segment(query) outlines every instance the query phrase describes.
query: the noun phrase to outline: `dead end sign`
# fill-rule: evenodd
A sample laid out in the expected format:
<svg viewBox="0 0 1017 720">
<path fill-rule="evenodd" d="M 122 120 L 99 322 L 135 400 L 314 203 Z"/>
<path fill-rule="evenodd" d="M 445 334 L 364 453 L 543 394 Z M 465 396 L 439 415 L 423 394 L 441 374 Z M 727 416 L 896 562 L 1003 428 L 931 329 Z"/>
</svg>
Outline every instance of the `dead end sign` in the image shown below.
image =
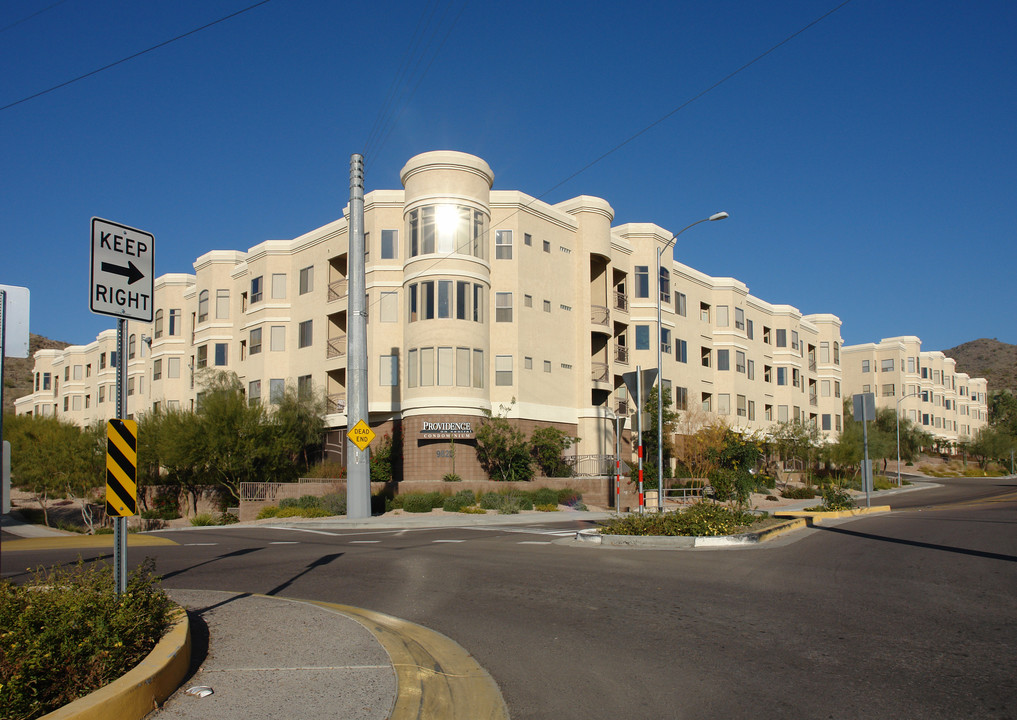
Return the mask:
<svg viewBox="0 0 1017 720">
<path fill-rule="evenodd" d="M 93 217 L 91 223 L 90 310 L 95 313 L 109 315 L 119 318 L 151 322 L 153 318 L 154 254 L 154 238 L 152 234 L 114 222 Z"/>
</svg>

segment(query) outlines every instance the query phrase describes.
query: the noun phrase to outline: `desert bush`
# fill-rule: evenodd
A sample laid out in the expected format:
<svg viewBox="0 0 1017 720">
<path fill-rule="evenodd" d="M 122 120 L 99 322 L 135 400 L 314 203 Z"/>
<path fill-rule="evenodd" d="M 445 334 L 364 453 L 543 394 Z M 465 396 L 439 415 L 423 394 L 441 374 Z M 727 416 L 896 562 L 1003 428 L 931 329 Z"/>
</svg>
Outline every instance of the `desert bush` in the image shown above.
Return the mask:
<svg viewBox="0 0 1017 720">
<path fill-rule="evenodd" d="M 443 503 L 442 507 L 447 512 L 456 512 L 460 511 L 464 508 L 472 506 L 476 504 L 476 498 L 473 490 L 464 490 L 458 492 L 453 495 L 446 498 Z"/>
<path fill-rule="evenodd" d="M 406 512 L 419 513 L 429 513 L 433 508 L 432 498 L 430 493 L 409 493 L 407 494 L 398 496 L 401 500 L 401 506 Z"/>
<path fill-rule="evenodd" d="M 552 488 L 540 488 L 533 491 L 531 495 L 532 501 L 535 506 L 540 505 L 558 505 L 558 491 Z"/>
<path fill-rule="evenodd" d="M 449 473 L 445 474 L 442 478 L 444 482 L 462 482 L 462 477 L 455 473 Z"/>
<path fill-rule="evenodd" d="M 504 495 L 501 503 L 498 509 L 499 514 L 518 514 L 522 508 L 521 497 L 514 495 Z"/>
<path fill-rule="evenodd" d="M 479 504 L 482 509 L 500 509 L 504 501 L 505 496 L 494 492 L 486 492 L 479 498 Z"/>
<path fill-rule="evenodd" d="M 0 696 L 3 718 L 32 719 L 53 711 L 109 683 L 140 662 L 162 637 L 171 619 L 175 607 L 158 585 L 152 560 L 148 559 L 128 577 L 126 594 L 115 595 L 113 571 L 108 565 L 79 563 L 70 569 L 38 570 L 28 585 L 19 586 L 6 581 L 0 582 Z"/>
<path fill-rule="evenodd" d="M 672 536 L 716 536 L 733 534 L 747 530 L 751 525 L 760 520 L 760 516 L 747 512 L 710 502 L 698 502 L 684 510 L 672 512 L 632 515 L 612 520 L 604 524 L 600 530 L 601 534 L 610 535 Z"/>
<path fill-rule="evenodd" d="M 279 503 L 279 508 L 282 509 L 297 507 L 299 506 L 299 502 L 297 498 L 283 498 Z"/>
<path fill-rule="evenodd" d="M 306 509 L 320 507 L 320 499 L 318 496 L 310 495 L 303 495 L 297 499 L 297 506 Z"/>
<path fill-rule="evenodd" d="M 557 504 L 536 504 L 534 507 L 535 510 L 542 512 L 557 512 L 558 508 Z"/>
<path fill-rule="evenodd" d="M 341 493 L 330 493 L 320 497 L 320 503 L 321 507 L 328 511 L 330 515 L 346 515 L 347 507 L 346 495 Z"/>
<path fill-rule="evenodd" d="M 216 520 L 211 513 L 200 513 L 190 518 L 190 524 L 193 526 L 210 526 L 218 524 Z"/>
<path fill-rule="evenodd" d="M 346 477 L 346 466 L 342 463 L 331 461 L 323 461 L 309 468 L 306 477 L 311 478 L 334 479 L 341 479 Z"/>
<path fill-rule="evenodd" d="M 781 497 L 788 499 L 811 499 L 817 497 L 814 489 L 810 487 L 786 487 L 781 492 Z"/>
<path fill-rule="evenodd" d="M 264 506 L 259 512 L 256 517 L 256 519 L 264 519 L 276 517 L 280 511 L 280 508 L 277 506 Z"/>
</svg>

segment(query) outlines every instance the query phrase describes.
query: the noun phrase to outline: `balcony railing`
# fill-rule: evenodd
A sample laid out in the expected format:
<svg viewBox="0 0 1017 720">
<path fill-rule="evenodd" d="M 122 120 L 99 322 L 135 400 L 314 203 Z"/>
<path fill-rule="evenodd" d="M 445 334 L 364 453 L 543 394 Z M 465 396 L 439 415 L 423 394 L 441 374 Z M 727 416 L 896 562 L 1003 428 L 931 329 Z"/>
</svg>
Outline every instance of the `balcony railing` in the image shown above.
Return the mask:
<svg viewBox="0 0 1017 720">
<path fill-rule="evenodd" d="M 810 395 L 809 401 L 811 406 L 818 406 L 818 397 L 815 395 Z"/>
<path fill-rule="evenodd" d="M 615 309 L 626 312 L 629 310 L 629 303 L 628 296 L 624 293 L 616 291 L 614 293 L 614 305 Z"/>
<path fill-rule="evenodd" d="M 809 370 L 810 372 L 815 373 L 817 370 L 817 364 L 815 360 L 811 359 L 808 364 Z"/>
<path fill-rule="evenodd" d="M 329 414 L 344 413 L 346 409 L 346 393 L 340 394 L 329 394 L 327 397 L 327 411 Z"/>
<path fill-rule="evenodd" d="M 579 455 L 577 456 L 564 456 L 562 460 L 572 468 L 573 475 L 577 477 L 609 477 L 614 475 L 615 469 L 615 459 L 613 455 Z"/>
<path fill-rule="evenodd" d="M 329 338 L 327 344 L 327 358 L 332 358 L 346 355 L 347 339 L 345 335 L 337 337 Z"/>
<path fill-rule="evenodd" d="M 630 412 L 629 407 L 629 402 L 626 400 L 618 400 L 615 406 L 615 411 L 617 415 L 622 416 L 628 416 Z"/>
<path fill-rule="evenodd" d="M 593 305 L 591 307 L 591 323 L 599 325 L 608 325 L 610 321 L 610 317 L 609 308 L 605 306 Z"/>
<path fill-rule="evenodd" d="M 629 357 L 628 346 L 615 344 L 615 361 L 621 363 L 627 364 L 629 361 Z"/>
<path fill-rule="evenodd" d="M 593 362 L 591 370 L 591 380 L 594 382 L 608 382 L 609 374 L 609 367 L 607 363 L 603 363 Z"/>
<path fill-rule="evenodd" d="M 348 281 L 345 279 L 330 282 L 328 290 L 328 302 L 330 302 L 341 299 L 346 297 L 348 293 Z"/>
</svg>

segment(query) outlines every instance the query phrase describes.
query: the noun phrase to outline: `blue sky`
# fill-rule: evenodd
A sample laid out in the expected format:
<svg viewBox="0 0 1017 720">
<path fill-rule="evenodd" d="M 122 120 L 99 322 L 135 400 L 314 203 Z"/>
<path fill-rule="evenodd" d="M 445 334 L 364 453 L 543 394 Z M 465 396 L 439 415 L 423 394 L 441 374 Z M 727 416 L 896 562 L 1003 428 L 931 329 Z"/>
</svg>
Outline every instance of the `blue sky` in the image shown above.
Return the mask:
<svg viewBox="0 0 1017 720">
<path fill-rule="evenodd" d="M 0 283 L 31 288 L 31 332 L 83 344 L 116 321 L 88 311 L 89 219 L 96 215 L 149 231 L 156 237 L 156 273 L 191 272 L 194 258 L 211 249 L 246 249 L 264 240 L 294 237 L 339 217 L 348 197 L 348 156 L 367 149 L 367 189 L 398 188 L 401 165 L 420 151 L 454 149 L 482 156 L 496 173 L 495 189 L 517 189 L 553 203 L 581 194 L 604 197 L 614 207 L 617 222 L 653 222 L 673 231 L 722 209 L 731 219 L 697 227 L 681 236 L 675 258 L 710 275 L 737 277 L 763 300 L 839 315 L 848 344 L 905 334 L 919 335 L 926 349 L 943 349 L 983 336 L 1017 344 L 1012 277 L 1017 250 L 1017 4 L 1011 1 L 853 0 L 562 185 L 568 177 L 836 7 L 840 0 L 733 0 L 607 3 L 435 0 L 425 3 L 273 0 L 241 15 L 50 93 L 0 111 Z M 0 106 L 7 105 L 246 8 L 252 0 L 7 0 L 0 9 Z M 380 142 L 367 143 L 394 84 L 414 91 L 396 95 L 394 116 Z M 396 81 L 406 56 L 415 59 L 401 84 Z"/>
</svg>

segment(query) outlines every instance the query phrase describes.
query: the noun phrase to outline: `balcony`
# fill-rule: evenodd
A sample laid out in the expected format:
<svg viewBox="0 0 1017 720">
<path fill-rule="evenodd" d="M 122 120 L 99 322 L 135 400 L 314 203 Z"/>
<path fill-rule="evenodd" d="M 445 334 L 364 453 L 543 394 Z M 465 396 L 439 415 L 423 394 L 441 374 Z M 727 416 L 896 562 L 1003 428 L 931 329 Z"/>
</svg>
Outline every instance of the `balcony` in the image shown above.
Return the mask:
<svg viewBox="0 0 1017 720">
<path fill-rule="evenodd" d="M 342 279 L 329 283 L 327 300 L 330 302 L 342 299 L 346 297 L 348 293 L 348 279 Z"/>
<path fill-rule="evenodd" d="M 607 363 L 592 362 L 591 367 L 591 380 L 594 382 L 607 383 L 609 378 L 609 367 Z"/>
<path fill-rule="evenodd" d="M 614 308 L 620 311 L 627 312 L 629 311 L 629 303 L 628 296 L 624 293 L 616 291 L 614 293 Z"/>
<path fill-rule="evenodd" d="M 345 392 L 340 394 L 329 394 L 327 397 L 327 413 L 329 414 L 344 413 L 346 409 L 346 396 Z"/>
<path fill-rule="evenodd" d="M 614 357 L 616 362 L 628 364 L 629 360 L 629 356 L 628 347 L 624 345 L 615 344 L 615 353 Z"/>
<path fill-rule="evenodd" d="M 816 407 L 814 406 L 818 406 L 818 397 L 814 394 L 810 394 L 809 401 L 811 406 Z"/>
<path fill-rule="evenodd" d="M 332 338 L 329 338 L 327 342 L 327 358 L 341 357 L 346 355 L 347 341 L 347 337 L 344 335 Z"/>
<path fill-rule="evenodd" d="M 615 406 L 615 411 L 617 415 L 626 417 L 630 414 L 629 403 L 627 400 L 618 400 Z"/>
<path fill-rule="evenodd" d="M 610 321 L 610 315 L 609 308 L 605 306 L 593 305 L 591 307 L 591 323 L 604 326 L 609 325 Z"/>
<path fill-rule="evenodd" d="M 808 365 L 809 371 L 813 373 L 816 373 L 817 369 L 817 365 L 815 359 L 810 359 Z"/>
</svg>

